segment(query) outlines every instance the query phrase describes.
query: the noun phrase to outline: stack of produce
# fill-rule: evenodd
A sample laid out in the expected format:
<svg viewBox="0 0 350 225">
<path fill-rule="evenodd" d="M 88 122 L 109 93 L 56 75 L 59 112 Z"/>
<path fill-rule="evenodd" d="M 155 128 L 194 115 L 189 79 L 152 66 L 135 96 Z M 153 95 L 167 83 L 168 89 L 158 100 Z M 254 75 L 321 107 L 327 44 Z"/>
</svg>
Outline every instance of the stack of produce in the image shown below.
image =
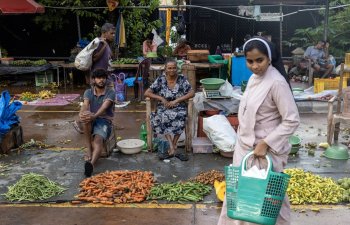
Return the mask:
<svg viewBox="0 0 350 225">
<path fill-rule="evenodd" d="M 22 67 L 33 66 L 40 66 L 48 64 L 46 63 L 48 62 L 44 59 L 40 59 L 42 60 L 16 60 L 11 62 L 11 65 L 14 66 Z"/>
<path fill-rule="evenodd" d="M 29 92 L 24 92 L 22 93 L 21 94 L 19 100 L 24 101 L 28 101 L 28 102 L 36 100 L 39 97 L 38 94 L 36 94 Z"/>
<path fill-rule="evenodd" d="M 342 201 L 346 202 L 350 202 L 350 178 L 341 178 L 343 179 L 339 179 L 337 182 L 340 186 L 340 187 L 344 189 L 342 199 Z"/>
<path fill-rule="evenodd" d="M 320 203 L 325 204 L 331 204 L 338 203 L 342 201 L 343 193 L 343 189 L 332 180 L 332 178 L 324 178 L 320 176 L 313 174 L 309 172 L 305 172 L 301 169 L 294 168 L 296 169 L 286 169 L 283 171 L 291 176 L 287 190 L 287 193 L 292 204 Z"/>
<path fill-rule="evenodd" d="M 136 59 L 130 58 L 119 58 L 119 59 L 112 62 L 112 64 L 137 64 L 140 62 Z"/>
<path fill-rule="evenodd" d="M 179 201 L 177 202 L 188 201 L 192 201 L 197 202 L 204 199 L 203 198 L 204 196 L 209 194 L 211 191 L 211 187 L 208 186 L 200 183 L 194 182 L 179 182 L 175 183 L 167 183 L 161 184 L 156 186 L 151 189 L 151 192 L 147 198 L 147 199 L 156 200 Z"/>
<path fill-rule="evenodd" d="M 43 200 L 48 199 L 54 196 L 61 194 L 65 189 L 54 182 L 45 177 L 45 176 L 33 173 L 29 173 L 22 176 L 20 180 L 14 185 L 8 187 L 8 191 L 4 196 L 10 201 L 28 201 Z"/>
<path fill-rule="evenodd" d="M 108 171 L 89 178 L 84 179 L 80 184 L 81 189 L 79 194 L 76 197 L 78 200 L 104 204 L 124 203 L 128 203 L 141 202 L 145 200 L 147 195 L 150 193 L 151 188 L 154 184 L 154 177 L 151 171 Z"/>
<path fill-rule="evenodd" d="M 212 170 L 208 171 L 199 173 L 196 177 L 190 179 L 190 181 L 198 182 L 203 184 L 210 185 L 214 185 L 215 180 L 219 181 L 220 182 L 225 180 L 225 176 L 224 173 L 216 170 Z"/>
<path fill-rule="evenodd" d="M 40 97 L 38 98 L 45 99 L 49 99 L 55 97 L 55 94 L 48 90 L 44 90 L 40 91 L 38 95 Z"/>
</svg>

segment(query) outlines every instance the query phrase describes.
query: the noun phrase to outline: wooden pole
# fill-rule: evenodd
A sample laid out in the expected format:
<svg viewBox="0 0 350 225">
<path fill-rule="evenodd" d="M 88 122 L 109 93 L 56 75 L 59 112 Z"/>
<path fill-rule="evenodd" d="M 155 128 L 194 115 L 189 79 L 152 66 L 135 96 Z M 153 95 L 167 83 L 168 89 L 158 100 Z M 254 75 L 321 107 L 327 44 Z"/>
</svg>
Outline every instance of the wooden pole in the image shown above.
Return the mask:
<svg viewBox="0 0 350 225">
<path fill-rule="evenodd" d="M 190 152 L 191 150 L 192 142 L 193 128 L 193 100 L 191 97 L 188 102 L 188 114 L 187 129 L 185 145 L 186 152 Z"/>
<path fill-rule="evenodd" d="M 153 151 L 152 140 L 152 130 L 150 121 L 151 109 L 151 99 L 147 97 L 145 100 L 146 100 L 146 121 L 147 137 L 147 141 L 148 151 L 151 152 Z"/>
<path fill-rule="evenodd" d="M 339 84 L 337 100 L 337 106 L 336 113 L 339 114 L 340 114 L 341 109 L 342 93 L 343 83 L 344 63 L 341 64 L 340 75 Z M 334 124 L 331 125 L 334 126 L 334 140 L 337 141 L 338 139 L 340 128 L 340 123 L 338 122 Z"/>
<path fill-rule="evenodd" d="M 169 46 L 171 27 L 171 15 L 172 13 L 171 8 L 167 8 L 166 11 L 166 42 Z"/>
</svg>

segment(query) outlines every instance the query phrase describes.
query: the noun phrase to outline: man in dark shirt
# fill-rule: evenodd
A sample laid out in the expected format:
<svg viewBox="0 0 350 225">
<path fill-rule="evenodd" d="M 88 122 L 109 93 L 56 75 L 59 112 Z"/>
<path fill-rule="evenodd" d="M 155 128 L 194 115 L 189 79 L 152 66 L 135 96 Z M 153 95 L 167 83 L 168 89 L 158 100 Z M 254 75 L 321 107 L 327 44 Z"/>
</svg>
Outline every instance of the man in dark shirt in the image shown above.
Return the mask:
<svg viewBox="0 0 350 225">
<path fill-rule="evenodd" d="M 93 72 L 97 69 L 104 69 L 105 71 L 109 71 L 110 69 L 110 61 L 112 57 L 112 52 L 109 43 L 111 43 L 114 41 L 115 31 L 115 27 L 110 23 L 105 23 L 101 28 L 101 32 L 100 41 L 99 45 L 93 54 L 93 58 L 92 59 L 93 63 L 90 70 L 91 72 L 85 73 L 86 83 L 90 84 L 94 83 L 93 82 L 91 77 Z M 73 126 L 76 130 L 77 131 L 82 134 L 83 133 L 82 126 L 81 122 L 79 120 L 75 120 L 72 124 L 73 124 Z M 113 84 L 113 80 L 109 75 L 107 78 L 107 87 L 114 88 Z"/>
<path fill-rule="evenodd" d="M 79 118 L 83 126 L 84 134 L 87 147 L 87 150 L 85 158 L 85 174 L 87 177 L 91 176 L 94 167 L 103 149 L 103 141 L 107 139 L 111 134 L 113 115 L 114 117 L 114 106 L 115 90 L 106 87 L 107 77 L 107 71 L 103 69 L 96 69 L 92 75 L 93 86 L 84 92 L 84 101 L 79 114 Z"/>
</svg>

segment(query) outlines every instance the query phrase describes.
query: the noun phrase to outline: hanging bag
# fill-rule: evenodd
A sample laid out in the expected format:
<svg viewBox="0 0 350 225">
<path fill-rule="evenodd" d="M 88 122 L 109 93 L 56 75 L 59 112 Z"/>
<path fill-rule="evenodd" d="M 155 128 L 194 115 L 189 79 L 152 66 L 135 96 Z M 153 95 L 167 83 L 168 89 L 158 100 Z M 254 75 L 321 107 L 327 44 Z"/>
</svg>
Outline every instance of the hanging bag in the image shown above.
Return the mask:
<svg viewBox="0 0 350 225">
<path fill-rule="evenodd" d="M 247 166 L 246 166 L 248 158 L 253 155 L 253 152 L 249 152 L 243 159 L 240 167 L 227 166 L 225 167 L 226 187 L 227 217 L 238 220 L 267 225 L 275 225 L 284 199 L 285 193 L 287 189 L 290 176 L 286 174 L 272 171 L 272 162 L 269 156 L 266 156 L 267 164 L 267 172 L 263 178 L 256 178 L 246 175 Z"/>
<path fill-rule="evenodd" d="M 99 38 L 96 38 L 91 42 L 81 51 L 79 53 L 76 57 L 75 60 L 74 64 L 77 69 L 84 71 L 86 71 L 90 69 L 92 65 L 92 61 L 93 53 L 97 48 L 99 46 L 100 40 Z"/>
</svg>

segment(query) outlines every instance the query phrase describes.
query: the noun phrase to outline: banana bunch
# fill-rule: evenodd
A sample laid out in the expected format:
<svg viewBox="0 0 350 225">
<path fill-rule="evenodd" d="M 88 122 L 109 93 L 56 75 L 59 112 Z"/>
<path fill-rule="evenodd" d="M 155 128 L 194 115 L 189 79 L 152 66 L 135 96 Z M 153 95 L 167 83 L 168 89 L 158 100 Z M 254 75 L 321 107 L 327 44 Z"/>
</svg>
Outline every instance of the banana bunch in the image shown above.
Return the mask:
<svg viewBox="0 0 350 225">
<path fill-rule="evenodd" d="M 313 174 L 309 172 L 305 172 L 301 169 L 295 168 L 293 169 L 286 169 L 283 171 L 291 176 L 287 190 L 288 195 L 292 204 L 302 204 L 313 203 L 332 204 L 341 202 L 343 199 L 343 195 L 344 189 L 335 183 L 332 178 L 326 178 Z"/>
<path fill-rule="evenodd" d="M 344 189 L 343 196 L 343 201 L 346 202 L 350 202 L 350 178 L 341 178 L 343 179 L 339 179 L 337 182 L 340 186 L 340 187 Z"/>
<path fill-rule="evenodd" d="M 19 100 L 24 101 L 28 101 L 28 102 L 36 100 L 39 97 L 38 94 L 34 94 L 30 92 L 24 92 L 22 93 L 21 94 Z"/>
<path fill-rule="evenodd" d="M 47 90 L 44 90 L 40 91 L 38 95 L 40 97 L 38 98 L 45 99 L 49 99 L 55 97 L 55 93 L 54 95 L 51 91 Z"/>
</svg>

